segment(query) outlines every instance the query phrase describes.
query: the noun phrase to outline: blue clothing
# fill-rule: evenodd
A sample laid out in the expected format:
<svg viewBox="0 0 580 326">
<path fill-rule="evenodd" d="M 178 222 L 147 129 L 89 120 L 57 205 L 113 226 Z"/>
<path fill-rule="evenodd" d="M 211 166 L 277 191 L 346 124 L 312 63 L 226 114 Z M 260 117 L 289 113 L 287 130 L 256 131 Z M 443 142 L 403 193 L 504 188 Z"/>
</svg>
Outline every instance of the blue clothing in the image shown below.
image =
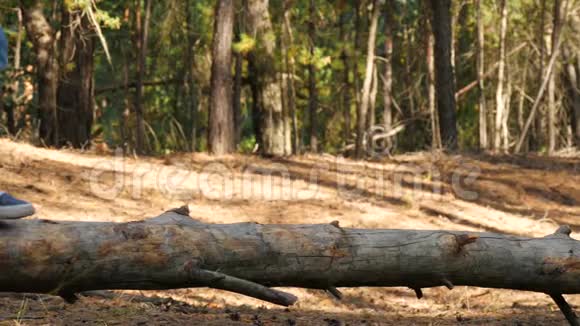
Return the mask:
<svg viewBox="0 0 580 326">
<path fill-rule="evenodd" d="M 1 26 L 0 29 L 0 70 L 4 69 L 7 67 L 8 63 L 8 41 L 6 36 Z"/>
</svg>

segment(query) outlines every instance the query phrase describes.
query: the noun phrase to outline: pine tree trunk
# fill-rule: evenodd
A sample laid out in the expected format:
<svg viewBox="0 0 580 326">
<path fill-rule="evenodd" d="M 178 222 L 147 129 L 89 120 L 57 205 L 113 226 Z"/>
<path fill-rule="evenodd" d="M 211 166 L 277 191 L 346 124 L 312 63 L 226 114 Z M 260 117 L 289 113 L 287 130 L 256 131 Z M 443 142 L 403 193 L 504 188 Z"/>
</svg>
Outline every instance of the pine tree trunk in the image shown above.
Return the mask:
<svg viewBox="0 0 580 326">
<path fill-rule="evenodd" d="M 431 0 L 431 4 L 433 12 L 433 18 L 432 22 L 435 39 L 436 92 L 437 98 L 437 103 L 442 143 L 443 147 L 448 150 L 457 150 L 458 144 L 455 103 L 455 94 L 454 73 L 451 58 L 451 50 L 452 42 L 450 38 L 451 34 L 450 0 Z"/>
<path fill-rule="evenodd" d="M 497 153 L 501 150 L 502 146 L 503 120 L 506 113 L 504 93 L 506 61 L 506 39 L 508 15 L 507 0 L 501 0 L 500 5 L 500 25 L 499 48 L 499 62 L 496 95 L 496 113 L 495 124 L 494 145 L 494 149 Z"/>
<path fill-rule="evenodd" d="M 315 153 L 319 151 L 318 144 L 318 130 L 317 119 L 318 97 L 316 83 L 315 53 L 316 35 L 316 13 L 315 0 L 309 0 L 309 18 L 308 27 L 310 60 L 308 66 L 308 83 L 309 97 L 308 101 L 309 125 L 310 151 Z"/>
<path fill-rule="evenodd" d="M 135 108 L 136 130 L 136 152 L 139 154 L 144 154 L 145 152 L 144 112 L 143 107 L 143 84 L 146 72 L 147 45 L 148 45 L 149 24 L 151 12 L 152 0 L 145 0 L 145 14 L 143 18 L 142 15 L 141 0 L 136 0 L 135 14 L 136 20 L 135 39 L 137 51 L 137 69 L 135 96 Z"/>
<path fill-rule="evenodd" d="M 300 152 L 300 148 L 298 122 L 296 104 L 295 79 L 296 73 L 294 56 L 290 55 L 289 51 L 285 51 L 285 62 L 287 67 L 288 107 L 292 122 L 292 153 L 296 154 Z M 284 5 L 284 31 L 285 39 L 288 43 L 286 46 L 293 49 L 294 43 L 294 38 L 291 23 L 291 14 L 290 10 L 292 7 L 292 0 L 285 0 Z"/>
<path fill-rule="evenodd" d="M 234 135 L 234 148 L 236 148 L 240 143 L 242 135 L 242 104 L 241 97 L 242 99 L 243 67 L 243 62 L 244 58 L 242 53 L 235 52 L 235 59 L 233 95 L 233 113 Z M 243 13 L 236 15 L 235 19 L 237 19 L 235 37 L 236 42 L 240 41 L 243 30 Z M 240 6 L 235 6 L 236 10 L 238 10 Z"/>
<path fill-rule="evenodd" d="M 216 6 L 215 23 L 213 41 L 211 79 L 211 93 L 210 98 L 208 143 L 210 153 L 216 155 L 222 155 L 232 153 L 234 150 L 235 136 L 233 106 L 233 89 L 231 69 L 232 69 L 232 46 L 234 26 L 234 4 L 233 0 L 219 0 Z"/>
<path fill-rule="evenodd" d="M 436 93 L 436 87 L 435 89 L 436 81 L 435 65 L 434 50 L 434 35 L 431 27 L 432 23 L 431 22 L 432 18 L 427 19 L 426 54 L 427 74 L 428 102 L 431 126 L 431 134 L 432 138 L 431 145 L 433 150 L 442 149 L 441 134 L 438 113 L 437 114 Z M 428 8 L 425 8 L 426 17 L 430 13 Z"/>
<path fill-rule="evenodd" d="M 347 45 L 349 38 L 349 33 L 344 29 L 348 21 L 348 15 L 345 11 L 340 17 L 339 34 L 340 39 L 343 43 L 343 46 L 341 50 L 341 58 L 343 66 L 342 75 L 341 100 L 341 107 L 343 111 L 344 120 L 343 133 L 343 144 L 347 145 L 351 138 L 351 97 L 352 87 L 349 76 L 351 69 L 351 64 Z"/>
<path fill-rule="evenodd" d="M 195 152 L 197 148 L 197 127 L 198 123 L 197 106 L 197 90 L 195 76 L 195 60 L 194 49 L 196 36 L 195 33 L 193 19 L 195 0 L 188 0 L 186 13 L 187 35 L 186 67 L 187 67 L 186 71 L 188 83 L 188 103 L 190 118 L 190 151 Z"/>
<path fill-rule="evenodd" d="M 353 68 L 352 66 L 353 76 L 353 87 L 355 104 L 356 108 L 355 109 L 357 115 L 359 111 L 361 103 L 359 67 L 358 65 L 359 59 L 359 50 L 362 46 L 361 41 L 361 30 L 362 26 L 361 21 L 361 7 L 365 5 L 365 0 L 354 0 L 355 11 L 354 34 L 354 44 L 352 56 L 352 60 Z"/>
<path fill-rule="evenodd" d="M 376 35 L 380 10 L 380 4 L 378 0 L 373 0 L 372 4 L 373 8 L 369 29 L 369 36 L 367 46 L 366 68 L 365 77 L 361 94 L 361 102 L 357 114 L 357 131 L 356 156 L 359 160 L 365 157 L 365 152 L 364 137 L 366 133 L 367 117 L 371 98 L 370 95 L 373 77 L 375 53 Z"/>
<path fill-rule="evenodd" d="M 392 92 L 393 76 L 393 62 L 392 64 L 393 49 L 394 16 L 392 13 L 394 9 L 394 0 L 388 0 L 383 8 L 384 22 L 384 29 L 385 41 L 384 45 L 385 57 L 383 83 L 383 104 L 384 108 L 383 115 L 383 123 L 386 131 L 390 131 L 393 126 L 393 112 L 392 108 L 393 98 Z"/>
<path fill-rule="evenodd" d="M 542 80 L 545 74 L 546 48 L 545 33 L 546 35 L 545 27 L 545 23 L 547 11 L 547 7 L 546 0 L 540 0 L 540 20 L 537 35 L 537 40 L 539 51 L 538 80 Z M 542 122 L 543 118 L 543 114 L 537 114 L 533 122 L 535 132 L 531 134 L 529 145 L 529 150 L 539 150 L 544 143 L 545 139 L 544 135 L 545 133 Z M 538 99 L 540 108 L 543 104 L 544 99 L 542 95 L 542 98 Z"/>
<path fill-rule="evenodd" d="M 20 7 L 23 14 L 24 22 L 28 37 L 34 47 L 36 59 L 39 117 L 39 136 L 41 141 L 46 145 L 50 146 L 58 144 L 58 112 L 57 97 L 58 89 L 59 67 L 57 57 L 55 32 L 44 15 L 44 1 L 39 0 L 31 1 L 20 0 Z"/>
<path fill-rule="evenodd" d="M 248 0 L 247 17 L 247 25 L 249 34 L 257 40 L 256 46 L 248 55 L 251 73 L 250 77 L 252 86 L 254 102 L 254 121 L 260 125 L 257 135 L 263 155 L 279 157 L 291 155 L 292 151 L 289 133 L 284 132 L 290 128 L 290 118 L 283 113 L 281 91 L 278 81 L 274 53 L 276 42 L 268 10 L 269 0 Z"/>
<path fill-rule="evenodd" d="M 8 102 L 9 103 L 4 102 L 7 121 L 6 122 L 9 134 L 16 135 L 21 128 L 16 126 L 15 115 L 15 111 L 20 112 L 24 110 L 20 102 L 20 87 L 21 83 L 19 78 L 13 78 L 14 81 L 10 87 L 12 91 L 12 95 Z M 14 65 L 13 63 L 14 71 L 13 76 L 16 77 L 21 71 L 22 43 L 24 32 L 24 25 L 22 11 L 20 8 L 16 8 L 18 23 L 16 38 L 16 43 L 14 47 Z M 2 92 L 0 89 L 0 98 Z"/>
<path fill-rule="evenodd" d="M 506 76 L 506 91 L 504 97 L 504 113 L 502 119 L 502 149 L 503 153 L 509 153 L 510 142 L 509 123 L 509 119 L 511 108 L 512 83 L 508 73 Z"/>
<path fill-rule="evenodd" d="M 489 149 L 488 131 L 487 124 L 488 112 L 487 112 L 485 92 L 485 33 L 482 16 L 483 14 L 481 6 L 481 0 L 476 0 L 477 22 L 477 32 L 478 36 L 477 51 L 477 79 L 479 94 L 479 131 L 480 149 L 485 150 Z"/>
<path fill-rule="evenodd" d="M 87 16 L 81 17 L 82 13 L 79 11 L 71 12 L 63 5 L 60 44 L 60 66 L 61 75 L 59 79 L 58 99 L 59 111 L 59 135 L 58 146 L 64 146 L 71 145 L 76 148 L 83 148 L 90 145 L 93 119 L 94 95 L 94 39 L 91 35 L 93 31 Z M 80 19 L 81 24 L 76 26 L 72 23 Z M 71 70 L 66 67 L 73 67 Z"/>
<path fill-rule="evenodd" d="M 368 119 L 367 130 L 369 130 L 376 125 L 376 102 L 378 91 L 378 67 L 375 61 L 373 69 L 372 87 L 371 88 L 369 104 L 369 110 Z"/>
<path fill-rule="evenodd" d="M 553 154 L 557 147 L 557 137 L 558 133 L 557 124 L 556 92 L 556 82 L 555 78 L 556 74 L 552 72 L 548 87 L 548 154 Z M 561 27 L 561 0 L 554 0 L 553 17 L 553 26 L 551 40 L 551 51 L 555 51 L 557 44 L 557 40 L 556 36 L 560 33 Z"/>
</svg>

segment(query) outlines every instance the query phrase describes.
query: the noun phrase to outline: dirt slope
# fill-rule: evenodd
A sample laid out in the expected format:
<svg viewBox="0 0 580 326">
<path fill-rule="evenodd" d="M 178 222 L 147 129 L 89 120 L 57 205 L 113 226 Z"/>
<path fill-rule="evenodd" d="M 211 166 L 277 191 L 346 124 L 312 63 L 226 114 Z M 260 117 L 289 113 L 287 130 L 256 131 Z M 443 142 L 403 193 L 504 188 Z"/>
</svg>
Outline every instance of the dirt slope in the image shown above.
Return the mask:
<svg viewBox="0 0 580 326">
<path fill-rule="evenodd" d="M 252 221 L 263 223 L 327 223 L 338 219 L 344 227 L 485 230 L 532 236 L 542 236 L 553 232 L 559 224 L 568 224 L 580 232 L 580 158 L 506 157 L 475 155 L 453 156 L 425 153 L 405 155 L 382 161 L 361 163 L 327 156 L 307 156 L 274 161 L 245 156 L 233 156 L 216 159 L 202 154 L 182 154 L 159 159 L 135 159 L 113 154 L 107 155 L 41 149 L 0 138 L 0 189 L 33 201 L 38 207 L 36 218 L 63 220 L 98 220 L 119 222 L 142 219 L 187 203 L 193 216 L 209 223 Z M 357 325 L 361 324 L 380 325 L 507 325 L 566 324 L 553 303 L 543 295 L 511 291 L 459 288 L 450 292 L 445 289 L 427 289 L 423 300 L 417 300 L 411 291 L 403 288 L 382 289 L 344 289 L 344 301 L 338 302 L 319 291 L 288 289 L 302 299 L 297 306 L 286 310 L 233 294 L 203 289 L 192 289 L 152 293 L 122 292 L 114 299 L 85 298 L 73 306 L 65 305 L 60 299 L 45 296 L 17 297 L 0 297 L 0 324 L 95 324 L 104 325 L 127 324 L 304 325 Z M 144 302 L 143 295 L 171 297 L 179 302 L 170 303 Z M 580 298 L 571 297 L 572 303 L 580 304 Z"/>
</svg>

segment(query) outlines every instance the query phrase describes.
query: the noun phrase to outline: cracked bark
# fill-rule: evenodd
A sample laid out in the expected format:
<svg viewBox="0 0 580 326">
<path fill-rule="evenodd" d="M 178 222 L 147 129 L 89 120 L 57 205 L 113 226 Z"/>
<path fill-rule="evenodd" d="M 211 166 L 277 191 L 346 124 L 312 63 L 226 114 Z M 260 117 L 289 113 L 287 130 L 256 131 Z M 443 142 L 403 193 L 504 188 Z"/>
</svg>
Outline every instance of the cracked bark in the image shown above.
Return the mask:
<svg viewBox="0 0 580 326">
<path fill-rule="evenodd" d="M 343 229 L 338 222 L 316 225 L 264 225 L 253 223 L 225 224 L 205 224 L 189 217 L 186 209 L 177 209 L 146 221 L 125 223 L 59 222 L 39 220 L 8 221 L 0 223 L 0 292 L 43 293 L 59 295 L 72 302 L 78 292 L 113 289 L 158 290 L 197 287 L 207 287 L 232 291 L 282 305 L 293 305 L 298 298 L 270 286 L 299 287 L 324 290 L 338 298 L 343 296 L 336 288 L 370 286 L 407 286 L 422 298 L 422 288 L 445 286 L 451 289 L 455 286 L 472 286 L 521 290 L 545 293 L 558 300 L 558 305 L 567 309 L 561 294 L 580 294 L 580 242 L 571 238 L 569 227 L 562 227 L 555 234 L 542 238 L 528 238 L 492 233 L 449 231 Z M 565 311 L 566 317 L 571 318 L 571 311 Z"/>
</svg>

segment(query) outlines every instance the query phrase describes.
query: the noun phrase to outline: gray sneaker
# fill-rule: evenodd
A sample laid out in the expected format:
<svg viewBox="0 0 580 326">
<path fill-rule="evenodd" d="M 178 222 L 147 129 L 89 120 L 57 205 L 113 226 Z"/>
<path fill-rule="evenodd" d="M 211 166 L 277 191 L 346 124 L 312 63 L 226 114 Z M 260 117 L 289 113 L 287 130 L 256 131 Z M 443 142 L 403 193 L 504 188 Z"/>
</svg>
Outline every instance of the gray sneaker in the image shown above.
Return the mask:
<svg viewBox="0 0 580 326">
<path fill-rule="evenodd" d="M 0 220 L 5 219 L 18 219 L 33 215 L 35 212 L 34 206 L 30 203 L 13 197 L 9 194 L 0 192 Z"/>
</svg>

